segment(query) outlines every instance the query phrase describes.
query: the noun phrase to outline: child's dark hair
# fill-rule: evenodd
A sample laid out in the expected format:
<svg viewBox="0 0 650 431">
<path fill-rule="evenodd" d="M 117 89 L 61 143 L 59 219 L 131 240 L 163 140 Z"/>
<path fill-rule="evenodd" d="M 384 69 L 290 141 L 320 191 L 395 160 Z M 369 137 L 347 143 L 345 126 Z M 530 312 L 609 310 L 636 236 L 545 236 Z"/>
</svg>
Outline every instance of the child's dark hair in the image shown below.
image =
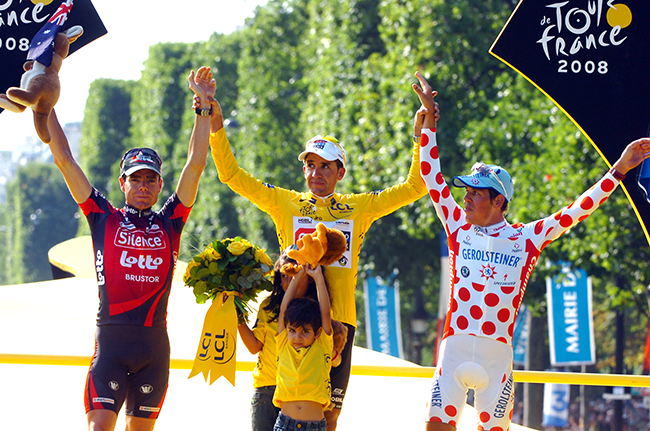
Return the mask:
<svg viewBox="0 0 650 431">
<path fill-rule="evenodd" d="M 297 298 L 290 301 L 285 312 L 284 322 L 285 326 L 304 327 L 310 324 L 316 333 L 322 326 L 322 320 L 319 302 L 313 298 L 305 297 Z"/>
<path fill-rule="evenodd" d="M 282 275 L 281 270 L 283 265 L 290 263 L 297 264 L 297 262 L 288 256 L 287 251 L 291 248 L 286 248 L 280 255 L 274 264 L 273 285 L 273 290 L 269 298 L 269 304 L 263 308 L 269 312 L 269 319 L 267 323 L 270 323 L 277 320 L 279 315 L 280 306 L 285 293 L 282 287 Z M 310 276 L 308 287 L 306 295 L 308 297 L 317 298 L 317 290 L 315 282 Z"/>
</svg>

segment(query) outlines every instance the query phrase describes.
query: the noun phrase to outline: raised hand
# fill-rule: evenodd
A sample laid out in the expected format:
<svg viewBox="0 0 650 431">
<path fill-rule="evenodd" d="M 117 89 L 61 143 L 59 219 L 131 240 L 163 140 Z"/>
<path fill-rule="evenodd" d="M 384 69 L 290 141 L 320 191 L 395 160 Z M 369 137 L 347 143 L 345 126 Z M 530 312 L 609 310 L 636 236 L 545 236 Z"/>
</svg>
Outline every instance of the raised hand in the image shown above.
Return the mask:
<svg viewBox="0 0 650 431">
<path fill-rule="evenodd" d="M 316 262 L 315 266 L 310 264 L 306 265 L 306 272 L 309 276 L 315 280 L 319 279 L 324 277 L 322 270 L 322 266 Z"/>
<path fill-rule="evenodd" d="M 650 157 L 650 138 L 642 138 L 632 142 L 626 147 L 618 160 L 614 163 L 613 168 L 620 173 L 624 175 L 630 170 L 637 166 L 646 159 Z"/>
<path fill-rule="evenodd" d="M 188 78 L 189 88 L 200 98 L 207 103 L 208 96 L 213 97 L 216 90 L 216 79 L 213 78 L 211 68 L 205 66 L 201 66 L 196 73 L 192 70 Z"/>
<path fill-rule="evenodd" d="M 415 75 L 420 82 L 420 86 L 417 84 L 413 84 L 412 86 L 422 104 L 429 112 L 434 113 L 437 111 L 437 105 L 435 101 L 434 102 L 434 97 L 438 95 L 438 92 L 433 90 L 424 77 L 416 70 Z"/>
<path fill-rule="evenodd" d="M 433 99 L 439 93 L 433 90 L 426 80 L 421 75 L 419 72 L 415 72 L 415 76 L 419 79 L 420 85 L 414 83 L 412 86 L 422 104 L 422 106 L 416 113 L 414 120 L 414 136 L 419 136 L 422 128 L 435 129 L 440 116 L 440 111 L 438 103 Z"/>
</svg>

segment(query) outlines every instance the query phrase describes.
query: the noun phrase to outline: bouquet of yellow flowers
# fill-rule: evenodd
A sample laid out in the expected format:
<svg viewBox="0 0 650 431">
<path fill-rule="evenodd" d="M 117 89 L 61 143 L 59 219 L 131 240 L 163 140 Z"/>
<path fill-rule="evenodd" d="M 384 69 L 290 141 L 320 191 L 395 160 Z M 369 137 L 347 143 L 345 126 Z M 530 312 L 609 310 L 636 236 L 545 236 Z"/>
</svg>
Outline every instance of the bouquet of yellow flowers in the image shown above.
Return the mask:
<svg viewBox="0 0 650 431">
<path fill-rule="evenodd" d="M 264 250 L 240 237 L 213 241 L 205 250 L 197 255 L 189 262 L 183 278 L 185 285 L 192 288 L 197 303 L 203 304 L 209 299 L 221 298 L 221 293 L 225 291 L 234 291 L 238 293 L 235 300 L 239 323 L 248 322 L 248 317 L 250 313 L 248 302 L 255 299 L 261 291 L 272 291 L 272 281 L 270 277 L 273 267 L 273 263 Z"/>
</svg>

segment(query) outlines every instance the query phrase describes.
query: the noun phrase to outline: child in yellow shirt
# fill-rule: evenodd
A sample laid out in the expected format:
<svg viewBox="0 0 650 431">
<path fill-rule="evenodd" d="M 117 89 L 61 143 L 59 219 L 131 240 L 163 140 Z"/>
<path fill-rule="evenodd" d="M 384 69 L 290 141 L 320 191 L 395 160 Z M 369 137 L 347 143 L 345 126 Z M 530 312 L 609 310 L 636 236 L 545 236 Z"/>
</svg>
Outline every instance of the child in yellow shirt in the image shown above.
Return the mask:
<svg viewBox="0 0 650 431">
<path fill-rule="evenodd" d="M 243 342 L 251 354 L 258 354 L 258 359 L 253 373 L 254 385 L 254 390 L 251 402 L 251 421 L 252 431 L 272 431 L 278 416 L 280 409 L 273 404 L 273 397 L 276 387 L 276 375 L 277 357 L 275 336 L 278 331 L 278 318 L 281 304 L 292 277 L 282 274 L 282 267 L 286 264 L 298 264 L 286 254 L 289 249 L 283 251 L 274 264 L 273 291 L 260 305 L 255 324 L 252 331 L 245 322 L 238 326 L 238 332 Z M 312 277 L 303 277 L 296 287 L 296 297 L 306 297 L 317 298 L 316 285 Z"/>
<path fill-rule="evenodd" d="M 331 405 L 331 388 L 330 375 L 333 346 L 330 301 L 321 266 L 312 267 L 307 263 L 290 283 L 281 304 L 276 338 L 277 352 L 277 366 L 276 387 L 273 403 L 281 409 L 273 431 L 326 431 L 327 427 L 323 411 Z M 303 279 L 313 277 L 317 288 L 318 300 L 306 297 L 296 299 L 296 292 Z"/>
</svg>

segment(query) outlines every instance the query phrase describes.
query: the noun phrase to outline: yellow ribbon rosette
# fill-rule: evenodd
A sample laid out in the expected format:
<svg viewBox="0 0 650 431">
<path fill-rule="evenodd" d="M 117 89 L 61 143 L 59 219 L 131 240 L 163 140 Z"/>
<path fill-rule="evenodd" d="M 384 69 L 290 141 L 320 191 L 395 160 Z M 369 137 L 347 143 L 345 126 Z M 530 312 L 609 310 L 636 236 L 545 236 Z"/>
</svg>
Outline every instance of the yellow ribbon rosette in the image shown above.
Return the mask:
<svg viewBox="0 0 650 431">
<path fill-rule="evenodd" d="M 210 385 L 220 377 L 223 376 L 235 387 L 237 330 L 237 315 L 234 300 L 238 293 L 232 291 L 224 293 L 225 301 L 214 301 L 208 310 L 204 322 L 201 337 L 192 369 L 188 379 L 202 373 L 206 382 L 210 375 Z"/>
</svg>

